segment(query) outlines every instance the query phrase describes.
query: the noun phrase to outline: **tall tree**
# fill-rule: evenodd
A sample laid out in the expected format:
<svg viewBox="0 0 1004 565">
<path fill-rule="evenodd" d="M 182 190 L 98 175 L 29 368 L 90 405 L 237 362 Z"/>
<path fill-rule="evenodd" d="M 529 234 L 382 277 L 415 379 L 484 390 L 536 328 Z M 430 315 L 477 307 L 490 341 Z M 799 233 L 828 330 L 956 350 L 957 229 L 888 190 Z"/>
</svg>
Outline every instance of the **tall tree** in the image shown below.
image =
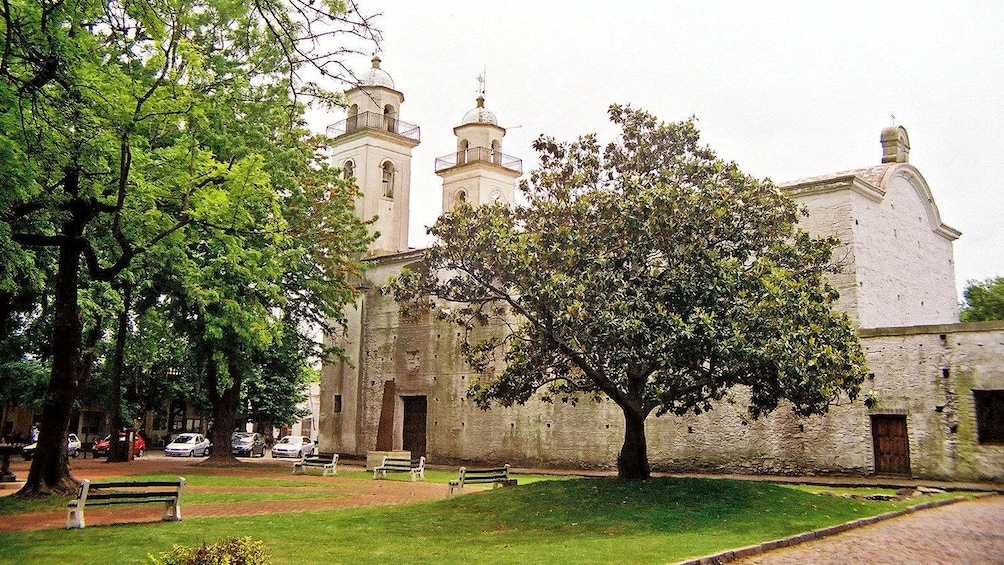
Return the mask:
<svg viewBox="0 0 1004 565">
<path fill-rule="evenodd" d="M 234 196 L 261 183 L 246 184 L 244 175 L 254 172 L 261 157 L 252 151 L 224 161 L 205 147 L 201 126 L 231 90 L 245 91 L 245 84 L 266 85 L 283 93 L 282 104 L 291 123 L 301 114 L 303 96 L 338 101 L 306 76 L 307 69 L 324 78 L 345 75 L 341 57 L 352 48 L 342 38 L 372 39 L 371 27 L 351 2 L 258 0 L 244 4 L 211 0 L 153 0 L 141 3 L 91 0 L 8 0 L 0 4 L 0 155 L 4 157 L 2 183 L 18 189 L 2 201 L 1 258 L 25 265 L 24 257 L 50 248 L 55 258 L 52 307 L 51 374 L 43 407 L 39 447 L 21 496 L 73 491 L 76 485 L 68 473 L 64 443 L 73 401 L 85 384 L 89 369 L 78 293 L 90 281 L 112 282 L 139 256 L 195 221 L 205 221 L 220 202 L 221 191 Z M 1 281 L 13 270 L 7 264 Z"/>
<path fill-rule="evenodd" d="M 1004 278 L 999 277 L 981 282 L 975 281 L 969 281 L 964 292 L 964 300 L 960 313 L 960 317 L 963 322 L 973 322 L 999 320 L 1004 320 Z"/>
<path fill-rule="evenodd" d="M 864 376 L 863 356 L 849 318 L 830 309 L 838 294 L 826 281 L 834 239 L 813 239 L 796 227 L 799 214 L 794 202 L 769 181 L 753 179 L 703 146 L 693 122 L 663 123 L 644 111 L 613 105 L 608 114 L 621 129 L 620 137 L 602 150 L 591 134 L 569 144 L 542 137 L 535 142 L 542 164 L 520 188 L 528 205 L 513 208 L 499 204 L 479 207 L 461 206 L 443 215 L 430 231 L 438 240 L 426 253 L 422 270 L 403 274 L 392 287 L 407 309 L 431 306 L 464 329 L 466 359 L 481 375 L 468 391 L 480 405 L 524 403 L 539 393 L 544 400 L 608 397 L 620 407 L 625 420 L 624 442 L 618 458 L 619 477 L 646 478 L 650 475 L 645 430 L 647 416 L 708 411 L 738 386 L 748 390 L 747 414 L 755 419 L 787 401 L 799 416 L 823 412 L 842 392 L 854 397 Z"/>
</svg>

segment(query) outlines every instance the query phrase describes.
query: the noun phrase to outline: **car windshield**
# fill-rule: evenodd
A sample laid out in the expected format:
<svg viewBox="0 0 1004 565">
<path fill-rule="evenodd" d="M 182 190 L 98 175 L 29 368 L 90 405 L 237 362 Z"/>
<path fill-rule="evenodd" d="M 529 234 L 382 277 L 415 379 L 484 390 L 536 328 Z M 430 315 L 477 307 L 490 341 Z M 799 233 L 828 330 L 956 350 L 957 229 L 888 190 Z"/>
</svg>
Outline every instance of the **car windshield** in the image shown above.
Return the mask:
<svg viewBox="0 0 1004 565">
<path fill-rule="evenodd" d="M 232 441 L 239 441 L 250 440 L 252 437 L 250 433 L 234 433 L 232 436 Z"/>
<path fill-rule="evenodd" d="M 282 438 L 279 443 L 286 444 L 302 443 L 300 439 L 297 437 L 291 436 L 287 436 L 283 438 Z"/>
<path fill-rule="evenodd" d="M 174 443 L 195 443 L 195 436 L 191 435 L 182 435 L 177 437 Z"/>
</svg>

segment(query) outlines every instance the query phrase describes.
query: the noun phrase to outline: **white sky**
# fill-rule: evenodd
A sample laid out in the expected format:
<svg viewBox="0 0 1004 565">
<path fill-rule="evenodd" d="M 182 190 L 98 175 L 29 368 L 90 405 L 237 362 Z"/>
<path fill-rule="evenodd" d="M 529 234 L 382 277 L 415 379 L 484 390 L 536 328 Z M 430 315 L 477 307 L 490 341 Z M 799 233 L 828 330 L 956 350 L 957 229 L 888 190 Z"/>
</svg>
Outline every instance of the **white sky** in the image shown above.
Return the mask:
<svg viewBox="0 0 1004 565">
<path fill-rule="evenodd" d="M 667 121 L 696 116 L 704 143 L 749 173 L 782 182 L 880 163 L 879 130 L 895 123 L 907 128 L 911 143 L 910 160 L 928 180 L 944 223 L 964 232 L 955 245 L 958 293 L 968 280 L 1004 275 L 1004 232 L 999 227 L 1004 204 L 1004 60 L 1004 1 L 842 1 L 838 2 L 752 1 L 604 1 L 358 0 L 362 12 L 383 12 L 376 25 L 383 31 L 382 65 L 406 97 L 399 118 L 422 127 L 422 143 L 413 151 L 410 244 L 426 245 L 425 229 L 440 214 L 441 180 L 432 172 L 435 158 L 455 151 L 453 128 L 476 102 L 479 75 L 486 72 L 486 106 L 507 130 L 502 152 L 522 158 L 526 173 L 537 165 L 531 142 L 542 133 L 566 141 L 594 131 L 605 144 L 617 131 L 605 117 L 610 103 L 630 103 Z M 360 74 L 370 66 L 366 56 L 353 65 Z M 345 118 L 339 114 L 322 119 L 328 124 Z"/>
</svg>

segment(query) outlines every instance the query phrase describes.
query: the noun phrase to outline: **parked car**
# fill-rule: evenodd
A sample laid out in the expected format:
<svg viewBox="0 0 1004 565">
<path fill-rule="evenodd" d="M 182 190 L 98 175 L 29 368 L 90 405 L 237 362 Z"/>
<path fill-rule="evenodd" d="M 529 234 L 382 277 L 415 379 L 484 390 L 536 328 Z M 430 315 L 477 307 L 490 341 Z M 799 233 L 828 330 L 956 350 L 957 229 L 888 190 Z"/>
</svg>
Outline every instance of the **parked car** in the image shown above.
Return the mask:
<svg viewBox="0 0 1004 565">
<path fill-rule="evenodd" d="M 261 457 L 265 456 L 266 445 L 264 440 L 259 433 L 242 432 L 236 432 L 232 435 L 231 446 L 233 455 L 238 456 L 244 456 L 253 457 L 257 452 Z"/>
<path fill-rule="evenodd" d="M 193 457 L 197 455 L 202 456 L 209 456 L 211 449 L 211 444 L 202 434 L 190 433 L 184 433 L 177 436 L 170 444 L 166 446 L 164 452 L 166 456 L 184 456 Z"/>
<path fill-rule="evenodd" d="M 110 446 L 110 435 L 94 444 L 92 451 L 95 458 L 107 456 Z M 133 453 L 135 457 L 142 457 L 145 452 L 145 440 L 138 434 L 136 434 L 133 449 Z M 119 441 L 125 441 L 125 432 L 119 432 Z"/>
<path fill-rule="evenodd" d="M 75 459 L 81 447 L 81 443 L 75 433 L 69 433 L 67 441 L 67 455 Z M 22 448 L 22 454 L 25 460 L 31 460 L 33 457 L 37 449 L 37 441 Z"/>
<path fill-rule="evenodd" d="M 314 453 L 314 445 L 310 438 L 305 436 L 286 436 L 272 446 L 272 457 L 286 457 L 301 458 Z"/>
</svg>

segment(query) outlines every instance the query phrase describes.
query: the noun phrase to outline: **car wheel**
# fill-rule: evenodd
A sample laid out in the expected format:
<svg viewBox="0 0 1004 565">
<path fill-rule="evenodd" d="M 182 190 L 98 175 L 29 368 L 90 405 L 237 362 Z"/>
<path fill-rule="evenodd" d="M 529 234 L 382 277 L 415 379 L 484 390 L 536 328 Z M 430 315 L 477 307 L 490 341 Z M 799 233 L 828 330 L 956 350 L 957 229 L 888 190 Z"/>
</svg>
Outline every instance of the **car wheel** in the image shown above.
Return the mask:
<svg viewBox="0 0 1004 565">
<path fill-rule="evenodd" d="M 195 452 L 194 447 L 189 453 L 189 457 L 195 457 Z"/>
<path fill-rule="evenodd" d="M 272 456 L 272 458 L 277 458 L 277 456 L 273 451 Z"/>
</svg>

